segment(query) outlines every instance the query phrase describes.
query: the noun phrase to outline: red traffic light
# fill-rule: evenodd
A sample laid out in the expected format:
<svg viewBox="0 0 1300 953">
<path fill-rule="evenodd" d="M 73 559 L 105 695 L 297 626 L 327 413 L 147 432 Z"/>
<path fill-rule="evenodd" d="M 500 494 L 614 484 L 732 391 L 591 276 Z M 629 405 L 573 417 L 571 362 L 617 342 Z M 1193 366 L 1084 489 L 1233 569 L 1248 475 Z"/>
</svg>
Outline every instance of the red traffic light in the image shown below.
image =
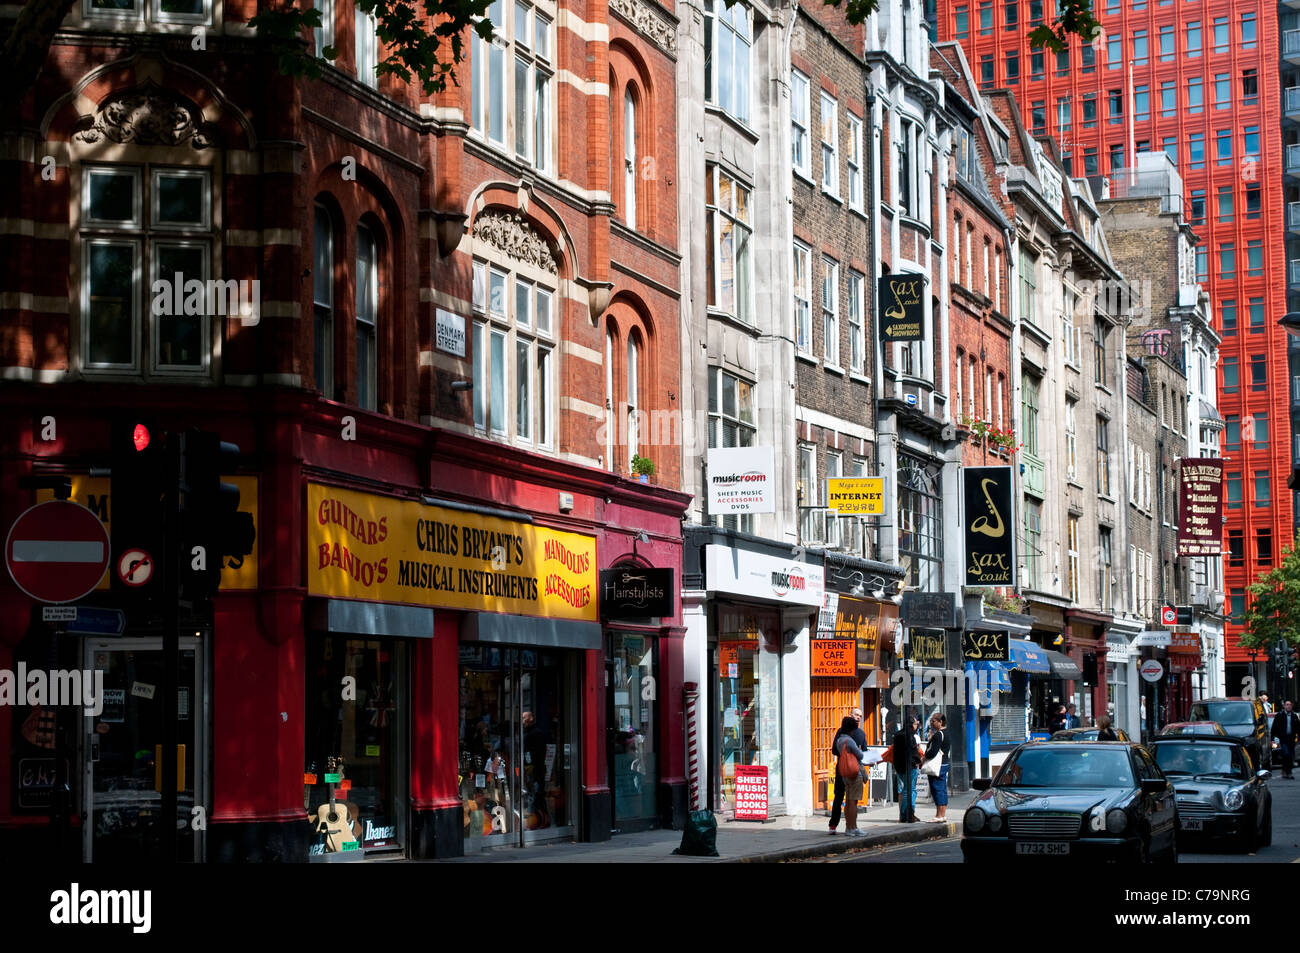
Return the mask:
<svg viewBox="0 0 1300 953">
<path fill-rule="evenodd" d="M 133 429 L 132 436 L 132 442 L 137 452 L 142 452 L 149 446 L 150 440 L 150 433 L 147 427 L 141 423 L 136 423 Z"/>
</svg>

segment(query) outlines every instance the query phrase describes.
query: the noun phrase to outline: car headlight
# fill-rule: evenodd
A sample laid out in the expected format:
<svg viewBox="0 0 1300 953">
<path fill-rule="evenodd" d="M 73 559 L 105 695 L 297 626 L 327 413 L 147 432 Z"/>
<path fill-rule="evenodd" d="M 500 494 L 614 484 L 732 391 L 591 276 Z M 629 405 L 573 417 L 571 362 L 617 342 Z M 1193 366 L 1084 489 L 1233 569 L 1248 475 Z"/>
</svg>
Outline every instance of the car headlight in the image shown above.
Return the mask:
<svg viewBox="0 0 1300 953">
<path fill-rule="evenodd" d="M 1127 829 L 1128 823 L 1128 817 L 1125 811 L 1118 809 L 1112 809 L 1106 815 L 1106 827 L 1107 831 L 1113 834 L 1121 834 Z"/>
<path fill-rule="evenodd" d="M 1230 810 L 1238 810 L 1244 805 L 1244 793 L 1241 788 L 1232 788 L 1227 791 L 1223 797 L 1224 806 Z"/>
<path fill-rule="evenodd" d="M 984 829 L 987 819 L 985 812 L 980 807 L 972 807 L 967 812 L 964 818 L 963 825 L 964 831 L 968 833 L 978 833 Z"/>
<path fill-rule="evenodd" d="M 999 815 L 992 815 L 987 818 L 988 828 L 991 833 L 999 833 L 1003 827 L 1003 818 Z"/>
</svg>

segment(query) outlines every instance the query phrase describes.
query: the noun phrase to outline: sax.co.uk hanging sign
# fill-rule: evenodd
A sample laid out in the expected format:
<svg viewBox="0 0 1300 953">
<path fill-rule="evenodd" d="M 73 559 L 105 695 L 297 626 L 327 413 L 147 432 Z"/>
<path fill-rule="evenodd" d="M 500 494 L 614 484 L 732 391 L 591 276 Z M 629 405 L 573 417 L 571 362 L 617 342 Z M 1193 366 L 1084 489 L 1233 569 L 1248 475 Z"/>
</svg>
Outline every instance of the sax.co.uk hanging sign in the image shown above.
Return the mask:
<svg viewBox="0 0 1300 953">
<path fill-rule="evenodd" d="M 887 274 L 879 278 L 877 290 L 877 309 L 880 338 L 883 343 L 918 341 L 924 340 L 924 321 L 926 282 L 924 275 L 912 273 Z"/>
<path fill-rule="evenodd" d="M 963 522 L 965 545 L 965 586 L 1014 587 L 1016 577 L 1013 475 L 1011 466 L 963 468 L 962 473 Z"/>
</svg>

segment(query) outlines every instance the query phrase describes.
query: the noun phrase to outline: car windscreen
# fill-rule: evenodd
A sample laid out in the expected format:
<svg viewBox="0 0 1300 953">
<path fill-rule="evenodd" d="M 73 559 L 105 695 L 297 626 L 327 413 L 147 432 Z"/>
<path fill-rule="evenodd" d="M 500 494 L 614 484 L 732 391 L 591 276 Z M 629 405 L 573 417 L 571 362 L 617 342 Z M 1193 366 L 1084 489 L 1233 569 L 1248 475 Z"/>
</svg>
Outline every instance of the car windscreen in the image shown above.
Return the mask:
<svg viewBox="0 0 1300 953">
<path fill-rule="evenodd" d="M 1156 744 L 1154 753 L 1158 765 L 1166 774 L 1173 775 L 1181 774 L 1194 775 L 1221 774 L 1234 777 L 1244 776 L 1244 764 L 1237 749 L 1223 744 L 1189 744 Z"/>
<path fill-rule="evenodd" d="M 997 781 L 997 787 L 1134 787 L 1135 783 L 1128 752 L 1122 749 L 1104 749 L 1071 747 L 1055 748 L 1025 748 L 1012 757 L 1002 768 Z"/>
<path fill-rule="evenodd" d="M 1192 708 L 1192 717 L 1198 720 L 1215 721 L 1225 726 L 1232 725 L 1246 725 L 1254 727 L 1254 711 L 1250 702 L 1207 702 L 1194 704 Z"/>
</svg>

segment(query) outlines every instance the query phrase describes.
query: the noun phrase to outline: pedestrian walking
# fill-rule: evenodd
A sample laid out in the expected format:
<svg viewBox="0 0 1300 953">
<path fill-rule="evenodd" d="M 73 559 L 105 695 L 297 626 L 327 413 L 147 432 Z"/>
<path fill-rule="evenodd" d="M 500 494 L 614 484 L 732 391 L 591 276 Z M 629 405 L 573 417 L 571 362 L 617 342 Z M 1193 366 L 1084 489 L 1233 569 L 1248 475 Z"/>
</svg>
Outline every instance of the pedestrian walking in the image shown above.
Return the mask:
<svg viewBox="0 0 1300 953">
<path fill-rule="evenodd" d="M 841 736 L 847 733 L 859 748 L 864 750 L 868 744 L 865 735 L 861 728 L 862 714 L 860 709 L 854 708 L 848 717 L 844 718 L 832 741 L 832 771 L 834 776 L 833 797 L 829 825 L 829 834 L 836 834 L 845 797 L 845 781 L 838 773 L 838 757 L 839 751 L 837 744 Z M 851 721 L 853 728 L 845 730 Z"/>
<path fill-rule="evenodd" d="M 1108 715 L 1101 715 L 1097 721 L 1098 732 L 1097 741 L 1115 741 L 1119 740 L 1116 732 L 1112 726 L 1113 722 Z"/>
<path fill-rule="evenodd" d="M 1268 694 L 1265 692 L 1261 692 L 1258 697 L 1266 713 L 1271 715 L 1275 713 L 1273 704 L 1270 702 Z"/>
<path fill-rule="evenodd" d="M 896 788 L 899 794 L 899 823 L 910 823 L 919 821 L 914 812 L 916 779 L 921 756 L 924 752 L 917 736 L 920 725 L 919 719 L 914 716 L 905 716 L 897 725 L 892 741 Z"/>
<path fill-rule="evenodd" d="M 931 791 L 931 795 L 937 810 L 934 822 L 945 822 L 948 799 L 947 781 L 950 767 L 950 740 L 946 731 L 946 717 L 941 713 L 935 713 L 931 718 L 929 724 L 929 739 L 925 754 L 924 766 Z M 939 761 L 936 775 L 933 771 L 932 766 L 936 757 Z"/>
<path fill-rule="evenodd" d="M 1068 726 L 1068 719 L 1065 705 L 1057 705 L 1048 723 L 1049 730 L 1053 733 L 1063 730 Z"/>
<path fill-rule="evenodd" d="M 860 746 L 855 739 L 854 732 L 860 733 L 856 719 L 845 716 L 833 744 L 836 756 L 836 767 L 837 777 L 842 782 L 845 801 L 844 810 L 846 825 L 846 836 L 855 837 L 864 836 L 857 826 L 858 803 L 862 798 L 865 786 L 865 746 Z M 835 833 L 835 826 L 831 826 L 831 833 Z M 833 817 L 833 821 L 837 822 L 839 818 Z"/>
<path fill-rule="evenodd" d="M 1284 704 L 1283 710 L 1274 717 L 1271 731 L 1272 737 L 1278 744 L 1282 761 L 1283 779 L 1294 779 L 1293 770 L 1297 739 L 1300 734 L 1300 715 L 1293 710 L 1293 703 L 1288 699 Z"/>
<path fill-rule="evenodd" d="M 1065 728 L 1068 729 L 1079 727 L 1079 722 L 1076 713 L 1076 706 L 1073 704 L 1068 704 L 1066 711 Z"/>
</svg>

